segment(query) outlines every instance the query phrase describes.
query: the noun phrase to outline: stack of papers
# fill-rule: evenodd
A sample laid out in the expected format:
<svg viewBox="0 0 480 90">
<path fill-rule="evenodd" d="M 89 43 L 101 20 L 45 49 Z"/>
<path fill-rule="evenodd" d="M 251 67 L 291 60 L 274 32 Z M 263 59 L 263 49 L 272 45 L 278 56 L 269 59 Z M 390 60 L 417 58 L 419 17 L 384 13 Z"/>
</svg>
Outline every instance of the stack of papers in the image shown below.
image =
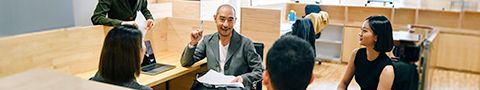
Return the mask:
<svg viewBox="0 0 480 90">
<path fill-rule="evenodd" d="M 228 76 L 220 73 L 213 70 L 209 70 L 206 74 L 196 80 L 204 84 L 216 86 L 214 87 L 239 87 L 243 88 L 245 86 L 241 83 L 233 83 L 232 81 L 234 80 L 235 76 Z"/>
</svg>

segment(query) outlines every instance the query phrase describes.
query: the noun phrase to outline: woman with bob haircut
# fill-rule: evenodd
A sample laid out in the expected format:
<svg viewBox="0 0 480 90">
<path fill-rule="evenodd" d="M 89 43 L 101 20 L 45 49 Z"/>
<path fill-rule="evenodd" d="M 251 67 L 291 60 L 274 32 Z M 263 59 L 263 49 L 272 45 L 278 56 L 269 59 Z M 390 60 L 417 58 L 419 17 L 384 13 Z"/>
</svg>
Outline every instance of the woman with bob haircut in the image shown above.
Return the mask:
<svg viewBox="0 0 480 90">
<path fill-rule="evenodd" d="M 370 16 L 364 21 L 363 25 L 359 34 L 359 43 L 366 48 L 360 48 L 353 51 L 352 55 L 348 64 L 347 69 L 341 81 L 338 86 L 338 90 L 346 90 L 354 75 L 356 81 L 362 90 L 391 90 L 392 88 L 394 77 L 395 77 L 391 59 L 386 55 L 386 52 L 390 52 L 393 47 L 392 27 L 390 21 L 384 16 Z"/>
</svg>

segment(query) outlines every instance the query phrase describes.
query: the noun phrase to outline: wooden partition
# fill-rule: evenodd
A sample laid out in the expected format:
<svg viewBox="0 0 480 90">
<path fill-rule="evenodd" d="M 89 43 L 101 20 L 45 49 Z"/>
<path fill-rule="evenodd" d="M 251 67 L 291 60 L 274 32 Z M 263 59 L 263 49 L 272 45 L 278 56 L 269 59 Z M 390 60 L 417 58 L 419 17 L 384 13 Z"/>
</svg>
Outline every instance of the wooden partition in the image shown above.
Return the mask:
<svg viewBox="0 0 480 90">
<path fill-rule="evenodd" d="M 463 19 L 462 22 L 463 20 L 462 24 L 462 28 L 465 29 L 480 30 L 480 24 L 479 26 L 480 16 L 480 12 L 477 12 L 468 11 L 464 12 L 464 15 L 462 19 Z"/>
<path fill-rule="evenodd" d="M 479 67 L 480 61 L 479 63 L 480 58 L 479 54 L 480 54 L 480 40 L 480 33 L 478 32 L 469 32 L 469 31 L 462 33 L 458 33 L 459 29 L 443 28 L 439 28 L 444 30 L 446 32 L 443 32 L 439 35 L 437 39 L 432 45 L 430 60 L 435 60 L 431 63 L 433 67 L 438 67 L 457 70 L 469 72 L 480 72 L 480 65 Z M 458 31 L 456 32 L 451 32 L 453 31 Z"/>
<path fill-rule="evenodd" d="M 79 27 L 63 29 L 59 29 L 25 34 L 0 38 L 0 51 L 2 51 L 0 63 L 0 77 L 2 77 L 20 72 L 34 68 L 47 68 L 55 70 L 72 74 L 93 70 L 97 68 L 100 52 L 101 47 L 104 39 L 103 26 L 89 26 L 85 27 Z"/>
<path fill-rule="evenodd" d="M 346 13 L 346 8 L 345 6 L 331 5 L 324 5 L 320 6 L 323 12 L 324 11 L 328 13 L 330 18 L 329 17 L 329 22 L 331 23 L 340 24 L 344 24 L 346 19 L 347 18 L 345 18 L 347 14 Z"/>
<path fill-rule="evenodd" d="M 52 30 L 0 38 L 0 51 L 5 52 L 1 54 L 0 67 L 0 77 L 2 77 L 25 71 L 26 70 L 38 68 L 46 68 L 51 69 L 77 76 L 84 79 L 88 79 L 96 73 L 98 66 L 101 49 L 105 35 L 112 27 L 96 26 L 88 26 L 84 27 L 76 27 Z M 191 67 L 182 67 L 180 64 L 180 57 L 184 49 L 190 40 L 189 33 L 193 30 L 192 26 L 198 26 L 200 20 L 195 20 L 183 18 L 177 18 L 168 17 L 164 18 L 158 18 L 155 20 L 156 26 L 151 30 L 147 31 L 146 40 L 151 40 L 153 49 L 158 63 L 168 64 L 177 66 L 174 69 L 158 75 L 142 75 L 136 79 L 141 84 L 147 85 L 156 88 L 165 88 L 164 82 L 171 81 L 172 84 L 167 86 L 174 88 L 190 88 L 191 84 L 195 77 L 195 73 L 206 70 L 205 60 L 200 61 Z M 215 24 L 211 21 L 204 21 L 204 35 L 216 32 Z"/>
<path fill-rule="evenodd" d="M 409 24 L 413 24 L 417 22 L 416 20 L 417 18 L 416 12 L 418 11 L 416 9 L 406 8 L 395 8 L 393 12 L 394 15 L 393 16 L 391 20 L 391 21 L 394 25 L 393 24 L 394 28 L 398 28 L 407 26 Z"/>
<path fill-rule="evenodd" d="M 390 19 L 392 19 L 392 10 L 391 8 L 387 8 L 371 7 L 354 7 L 352 6 L 347 8 L 347 23 L 345 23 L 349 26 L 361 26 L 363 22 L 364 22 L 367 17 L 375 15 L 381 15 L 385 16 Z"/>
<path fill-rule="evenodd" d="M 426 10 L 420 9 L 418 15 L 418 24 L 429 25 L 439 27 L 440 27 L 459 28 L 461 23 L 460 20 L 460 12 L 450 11 L 446 11 L 430 10 Z"/>
<path fill-rule="evenodd" d="M 185 18 L 177 18 L 173 17 L 173 18 L 168 17 L 170 18 L 165 18 L 165 20 L 160 24 L 162 28 L 163 29 L 159 29 L 160 31 L 156 33 L 153 33 L 152 38 L 159 42 L 157 45 L 161 45 L 156 48 L 160 48 L 161 51 L 165 50 L 168 52 L 166 53 L 171 53 L 176 52 L 179 56 L 183 50 L 186 47 L 190 41 L 190 33 L 195 29 L 193 28 L 200 25 L 200 20 L 189 19 Z M 217 30 L 215 25 L 213 21 L 204 21 L 204 30 L 203 35 L 212 34 L 216 32 Z M 158 52 L 161 53 L 163 52 Z"/>
<path fill-rule="evenodd" d="M 354 50 L 357 48 L 361 47 L 361 45 L 359 43 L 359 37 L 358 35 L 361 31 L 359 27 L 345 27 L 344 30 L 343 35 L 343 39 L 341 55 L 341 61 L 344 62 L 349 62 L 350 59 L 353 51 Z"/>
<path fill-rule="evenodd" d="M 200 18 L 200 1 L 173 1 L 172 8 L 173 14 L 172 12 L 173 17 L 179 18 L 183 18 L 199 20 Z"/>
<path fill-rule="evenodd" d="M 241 24 L 240 22 L 241 28 L 240 33 L 245 36 L 251 39 L 252 41 L 257 42 L 262 42 L 265 44 L 264 53 L 265 57 L 268 50 L 271 46 L 272 46 L 273 42 L 277 40 L 280 36 L 281 15 L 281 10 L 273 9 L 260 8 L 250 7 L 242 7 L 241 10 Z"/>
</svg>

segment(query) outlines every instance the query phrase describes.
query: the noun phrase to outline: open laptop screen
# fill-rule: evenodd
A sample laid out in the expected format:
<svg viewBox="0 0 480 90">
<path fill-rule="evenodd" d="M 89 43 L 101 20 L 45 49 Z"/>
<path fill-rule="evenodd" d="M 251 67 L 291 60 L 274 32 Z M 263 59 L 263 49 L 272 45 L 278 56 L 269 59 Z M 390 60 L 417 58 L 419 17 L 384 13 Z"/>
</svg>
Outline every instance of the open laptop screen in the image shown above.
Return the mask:
<svg viewBox="0 0 480 90">
<path fill-rule="evenodd" d="M 148 65 L 152 64 L 156 64 L 156 62 L 155 57 L 153 53 L 153 49 L 152 49 L 150 40 L 146 40 L 145 42 L 146 50 L 143 61 L 141 65 L 142 67 Z"/>
</svg>

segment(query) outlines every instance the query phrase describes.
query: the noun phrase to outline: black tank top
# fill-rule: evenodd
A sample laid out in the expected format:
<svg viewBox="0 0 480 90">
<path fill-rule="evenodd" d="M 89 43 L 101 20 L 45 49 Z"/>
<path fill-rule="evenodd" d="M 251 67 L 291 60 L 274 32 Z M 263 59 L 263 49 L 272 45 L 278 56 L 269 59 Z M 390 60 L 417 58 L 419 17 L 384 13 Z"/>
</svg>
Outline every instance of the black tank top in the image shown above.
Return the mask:
<svg viewBox="0 0 480 90">
<path fill-rule="evenodd" d="M 363 90 L 376 90 L 379 82 L 379 77 L 383 70 L 386 65 L 392 65 L 392 62 L 390 58 L 384 53 L 380 53 L 378 57 L 373 61 L 368 61 L 367 59 L 366 48 L 362 48 L 358 50 L 356 54 L 354 63 L 355 65 L 355 79 L 358 84 L 361 88 Z"/>
</svg>

